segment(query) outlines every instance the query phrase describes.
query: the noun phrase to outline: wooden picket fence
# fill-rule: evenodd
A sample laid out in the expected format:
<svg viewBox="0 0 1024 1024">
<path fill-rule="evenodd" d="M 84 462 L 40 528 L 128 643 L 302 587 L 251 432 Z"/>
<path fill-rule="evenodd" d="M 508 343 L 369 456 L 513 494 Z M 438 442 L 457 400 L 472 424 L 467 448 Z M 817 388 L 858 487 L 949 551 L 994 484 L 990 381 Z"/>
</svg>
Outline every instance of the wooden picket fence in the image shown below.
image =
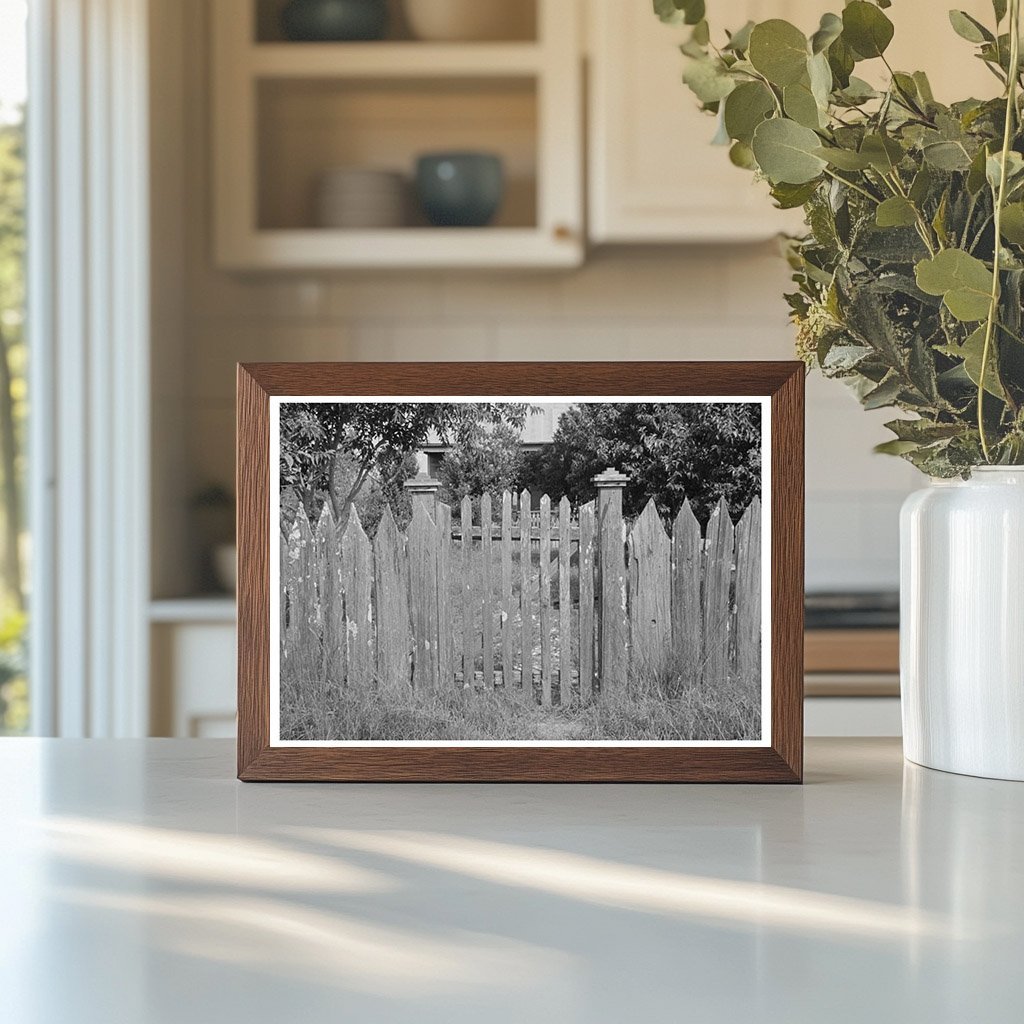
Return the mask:
<svg viewBox="0 0 1024 1024">
<path fill-rule="evenodd" d="M 354 509 L 343 529 L 335 521 L 328 502 L 314 527 L 301 509 L 281 550 L 282 673 L 312 673 L 341 687 L 378 686 L 395 695 L 453 687 L 499 690 L 548 705 L 588 700 L 628 681 L 631 672 L 676 672 L 688 682 L 716 685 L 731 675 L 750 679 L 759 672 L 761 619 L 760 506 L 756 499 L 734 527 L 724 500 L 715 508 L 704 534 L 688 503 L 683 504 L 668 534 L 652 500 L 630 527 L 622 520 L 621 499 L 582 505 L 575 516 L 564 497 L 554 513 L 547 495 L 531 516 L 529 491 L 523 493 L 518 515 L 507 490 L 495 519 L 490 494 L 481 496 L 477 523 L 469 497 L 463 500 L 457 521 L 445 503 L 418 501 L 405 534 L 387 508 L 371 543 Z"/>
</svg>

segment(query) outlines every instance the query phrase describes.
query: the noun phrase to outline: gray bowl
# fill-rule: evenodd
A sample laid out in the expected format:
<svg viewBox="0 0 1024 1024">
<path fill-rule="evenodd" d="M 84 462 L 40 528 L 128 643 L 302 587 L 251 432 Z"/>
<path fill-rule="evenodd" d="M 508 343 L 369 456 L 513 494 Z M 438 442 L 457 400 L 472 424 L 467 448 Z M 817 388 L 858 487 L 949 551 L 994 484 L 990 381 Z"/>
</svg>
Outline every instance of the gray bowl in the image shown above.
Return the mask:
<svg viewBox="0 0 1024 1024">
<path fill-rule="evenodd" d="M 293 41 L 367 41 L 381 39 L 386 31 L 388 20 L 387 0 L 290 0 L 281 13 L 282 28 L 286 38 Z"/>
<path fill-rule="evenodd" d="M 416 175 L 416 189 L 423 210 L 432 225 L 449 227 L 481 227 L 490 223 L 498 211 L 505 192 L 503 161 L 495 154 L 476 152 L 445 152 L 422 155 L 417 162 Z"/>
</svg>

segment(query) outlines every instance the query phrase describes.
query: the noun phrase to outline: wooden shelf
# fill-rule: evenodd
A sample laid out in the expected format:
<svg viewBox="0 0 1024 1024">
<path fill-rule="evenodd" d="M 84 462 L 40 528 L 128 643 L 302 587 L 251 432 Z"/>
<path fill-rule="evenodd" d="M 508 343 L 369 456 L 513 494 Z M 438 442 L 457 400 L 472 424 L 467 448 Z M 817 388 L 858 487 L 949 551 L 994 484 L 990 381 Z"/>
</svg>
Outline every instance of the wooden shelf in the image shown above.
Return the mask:
<svg viewBox="0 0 1024 1024">
<path fill-rule="evenodd" d="M 460 229 L 409 228 L 374 231 L 351 231 L 322 229 L 262 230 L 242 238 L 237 248 L 225 246 L 221 248 L 221 265 L 231 269 L 250 269 L 254 267 L 293 269 L 314 269 L 320 267 L 357 268 L 371 266 L 395 268 L 413 268 L 431 265 L 451 267 L 573 267 L 579 263 L 578 240 L 569 235 L 563 239 L 543 237 L 533 228 L 490 228 Z"/>
<path fill-rule="evenodd" d="M 536 43 L 489 43 L 439 44 L 415 42 L 377 43 L 265 43 L 251 45 L 242 60 L 255 78 L 403 78 L 427 76 L 431 78 L 536 76 L 542 72 L 544 61 L 544 52 Z"/>
</svg>

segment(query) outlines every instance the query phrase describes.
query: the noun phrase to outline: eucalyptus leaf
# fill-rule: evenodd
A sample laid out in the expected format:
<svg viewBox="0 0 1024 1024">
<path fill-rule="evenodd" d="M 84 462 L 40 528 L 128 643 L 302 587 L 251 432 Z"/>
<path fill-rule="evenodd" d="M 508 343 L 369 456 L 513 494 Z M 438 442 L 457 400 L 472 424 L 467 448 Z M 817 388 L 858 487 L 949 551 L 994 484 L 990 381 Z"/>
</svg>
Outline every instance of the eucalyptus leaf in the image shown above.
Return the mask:
<svg viewBox="0 0 1024 1024">
<path fill-rule="evenodd" d="M 775 111 L 776 101 L 770 89 L 760 81 L 740 83 L 725 101 L 725 126 L 731 138 L 749 145 L 756 127 Z"/>
<path fill-rule="evenodd" d="M 749 47 L 751 33 L 756 23 L 752 21 L 748 21 L 742 28 L 731 34 L 725 49 L 740 53 L 746 53 Z"/>
<path fill-rule="evenodd" d="M 857 56 L 863 59 L 880 57 L 888 47 L 894 35 L 894 27 L 888 17 L 875 5 L 864 0 L 854 0 L 843 9 L 843 38 Z"/>
<path fill-rule="evenodd" d="M 968 170 L 971 166 L 972 158 L 960 142 L 941 140 L 925 144 L 922 148 L 924 159 L 935 168 L 948 171 L 959 171 Z"/>
<path fill-rule="evenodd" d="M 780 19 L 772 19 L 756 25 L 751 33 L 747 56 L 754 68 L 772 84 L 782 87 L 796 83 L 805 74 L 809 52 L 808 41 L 801 31 L 790 23 Z"/>
<path fill-rule="evenodd" d="M 995 35 L 974 18 L 963 11 L 955 10 L 949 10 L 949 19 L 953 28 L 960 37 L 977 44 L 995 40 Z"/>
<path fill-rule="evenodd" d="M 757 163 L 753 151 L 747 143 L 740 141 L 735 141 L 730 149 L 729 156 L 731 163 L 735 166 L 748 170 L 757 170 Z"/>
<path fill-rule="evenodd" d="M 695 25 L 705 17 L 705 0 L 653 0 L 654 11 L 661 21 L 670 24 L 683 24 Z"/>
<path fill-rule="evenodd" d="M 841 148 L 827 147 L 818 147 L 814 152 L 818 156 L 825 160 L 831 165 L 845 171 L 856 171 L 863 170 L 871 166 L 870 159 L 858 152 Z"/>
<path fill-rule="evenodd" d="M 974 385 L 980 387 L 981 383 L 986 327 L 982 325 L 972 332 L 961 346 L 943 346 L 938 350 L 949 356 L 963 361 L 963 369 Z M 995 345 L 990 343 L 989 359 L 985 367 L 985 391 L 1004 401 L 1006 397 L 1005 391 L 999 379 L 995 364 Z"/>
<path fill-rule="evenodd" d="M 829 48 L 835 40 L 839 38 L 843 30 L 843 23 L 840 17 L 831 13 L 826 13 L 821 16 L 819 29 L 811 36 L 811 43 L 812 53 L 816 55 L 821 53 Z"/>
<path fill-rule="evenodd" d="M 827 51 L 829 64 L 837 87 L 842 90 L 848 87 L 851 81 L 851 76 L 855 66 L 856 59 L 852 49 L 846 44 L 845 39 L 841 36 L 831 44 Z"/>
<path fill-rule="evenodd" d="M 816 192 L 817 184 L 816 180 L 798 185 L 782 182 L 774 184 L 771 190 L 771 194 L 779 209 L 787 210 L 803 206 Z"/>
<path fill-rule="evenodd" d="M 877 206 L 875 222 L 877 226 L 881 228 L 908 226 L 915 224 L 917 220 L 917 214 L 912 202 L 902 197 L 896 196 L 885 200 Z"/>
<path fill-rule="evenodd" d="M 820 144 L 820 139 L 814 131 L 785 118 L 777 118 L 760 123 L 753 134 L 752 148 L 759 167 L 770 182 L 797 185 L 807 183 L 818 178 L 827 164 L 816 152 Z"/>
<path fill-rule="evenodd" d="M 1024 203 L 1013 203 L 1004 208 L 1001 219 L 1001 234 L 1004 239 L 1019 246 L 1024 246 Z"/>
<path fill-rule="evenodd" d="M 807 128 L 816 129 L 824 127 L 824 119 L 823 114 L 811 89 L 809 81 L 802 81 L 786 86 L 783 90 L 783 106 L 787 117 Z"/>
<path fill-rule="evenodd" d="M 729 95 L 736 86 L 735 80 L 725 71 L 716 59 L 689 59 L 683 75 L 683 80 L 699 100 L 706 104 L 720 101 Z"/>
<path fill-rule="evenodd" d="M 881 134 L 869 134 L 862 141 L 860 152 L 869 162 L 871 167 L 884 173 L 892 173 L 897 168 L 903 157 L 903 149 L 897 141 Z"/>
<path fill-rule="evenodd" d="M 921 261 L 916 268 L 917 285 L 928 294 L 941 296 L 953 316 L 964 322 L 974 322 L 987 317 L 991 300 L 992 273 L 982 261 L 962 250 L 956 249 L 946 249 L 930 259 Z"/>
</svg>

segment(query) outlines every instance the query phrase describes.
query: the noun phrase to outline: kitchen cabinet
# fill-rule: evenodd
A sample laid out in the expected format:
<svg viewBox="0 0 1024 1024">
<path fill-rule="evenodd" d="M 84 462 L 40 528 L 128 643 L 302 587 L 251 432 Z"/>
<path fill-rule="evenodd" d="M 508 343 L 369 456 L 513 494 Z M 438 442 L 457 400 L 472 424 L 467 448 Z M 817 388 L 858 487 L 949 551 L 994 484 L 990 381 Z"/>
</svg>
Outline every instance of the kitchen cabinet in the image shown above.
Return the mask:
<svg viewBox="0 0 1024 1024">
<path fill-rule="evenodd" d="M 590 0 L 588 74 L 589 233 L 593 243 L 750 241 L 770 238 L 781 231 L 798 230 L 801 222 L 799 212 L 774 210 L 765 184 L 754 182 L 750 173 L 730 164 L 727 149 L 709 144 L 716 131 L 715 120 L 700 112 L 690 91 L 680 82 L 684 63 L 677 46 L 689 35 L 688 27 L 663 25 L 652 13 L 650 4 L 612 0 Z M 747 20 L 780 17 L 817 25 L 817 15 L 799 16 L 822 8 L 819 0 L 744 0 L 717 5 L 708 3 L 713 32 L 742 26 Z"/>
<path fill-rule="evenodd" d="M 368 267 L 534 267 L 577 266 L 583 259 L 582 66 L 578 4 L 564 0 L 536 0 L 534 38 L 486 42 L 423 43 L 404 34 L 373 42 L 291 42 L 279 36 L 276 0 L 219 0 L 211 6 L 213 38 L 212 115 L 214 246 L 217 265 L 233 270 Z M 483 228 L 430 227 L 410 200 L 405 226 L 355 229 L 319 226 L 313 199 L 322 176 L 336 168 L 371 168 L 412 176 L 417 156 L 428 151 L 481 150 L 501 156 L 508 187 L 495 223 Z"/>
<path fill-rule="evenodd" d="M 588 0 L 588 156 L 589 232 L 592 243 L 754 241 L 803 228 L 800 211 L 776 211 L 768 196 L 766 185 L 730 163 L 725 148 L 709 145 L 716 129 L 715 120 L 701 113 L 681 78 L 684 61 L 677 48 L 690 29 L 660 24 L 647 1 Z M 902 0 L 886 11 L 897 27 L 889 57 L 894 67 L 928 71 L 937 97 L 945 101 L 993 94 L 998 84 L 973 56 L 971 45 L 954 35 L 944 7 L 937 7 L 928 0 Z M 813 32 L 823 11 L 844 6 L 820 0 L 708 0 L 708 15 L 714 37 L 752 20 L 780 17 L 792 21 L 807 33 Z M 961 6 L 988 24 L 993 19 L 989 0 L 970 0 Z M 878 81 L 887 74 L 880 61 L 859 64 L 858 75 Z"/>
</svg>

